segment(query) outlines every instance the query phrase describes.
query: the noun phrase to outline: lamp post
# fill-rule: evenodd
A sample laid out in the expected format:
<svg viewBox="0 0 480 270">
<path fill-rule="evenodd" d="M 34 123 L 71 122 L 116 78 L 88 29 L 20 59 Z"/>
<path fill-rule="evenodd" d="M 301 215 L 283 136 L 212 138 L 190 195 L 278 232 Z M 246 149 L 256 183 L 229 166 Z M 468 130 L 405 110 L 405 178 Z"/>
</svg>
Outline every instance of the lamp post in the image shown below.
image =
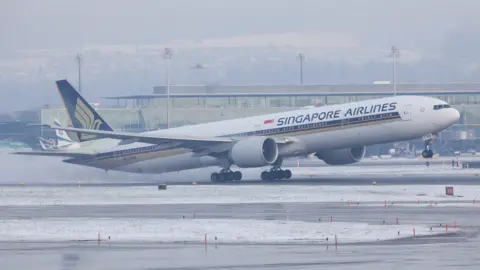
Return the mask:
<svg viewBox="0 0 480 270">
<path fill-rule="evenodd" d="M 169 113 L 170 99 L 170 61 L 172 58 L 173 54 L 173 50 L 170 48 L 165 48 L 163 55 L 163 57 L 166 61 L 166 79 L 167 95 L 166 108 L 167 128 L 168 130 L 170 127 L 170 117 Z"/>
<path fill-rule="evenodd" d="M 75 58 L 77 62 L 78 66 L 78 89 L 79 93 L 82 93 L 81 86 L 81 71 L 82 59 L 80 55 L 81 54 L 77 54 L 76 58 Z"/>
<path fill-rule="evenodd" d="M 400 56 L 400 52 L 399 50 L 396 46 L 392 46 L 391 49 L 391 56 L 393 60 L 393 87 L 394 97 L 396 94 L 396 58 Z"/>
<path fill-rule="evenodd" d="M 300 64 L 300 84 L 303 85 L 303 63 L 305 59 L 305 55 L 301 53 L 299 53 L 297 57 L 298 60 Z"/>
</svg>

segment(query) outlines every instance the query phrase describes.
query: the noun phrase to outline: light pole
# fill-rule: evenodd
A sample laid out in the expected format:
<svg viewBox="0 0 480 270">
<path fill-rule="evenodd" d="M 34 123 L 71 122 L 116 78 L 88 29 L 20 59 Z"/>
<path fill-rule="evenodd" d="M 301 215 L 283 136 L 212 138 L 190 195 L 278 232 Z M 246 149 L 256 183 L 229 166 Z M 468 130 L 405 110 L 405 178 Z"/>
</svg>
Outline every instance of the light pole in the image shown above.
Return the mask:
<svg viewBox="0 0 480 270">
<path fill-rule="evenodd" d="M 169 113 L 170 99 L 170 69 L 170 61 L 173 55 L 173 50 L 170 48 L 165 48 L 163 55 L 163 58 L 168 61 L 165 62 L 167 62 L 166 67 L 166 80 L 167 92 L 166 111 L 167 125 L 167 129 L 171 128 L 170 127 L 170 117 Z"/>
<path fill-rule="evenodd" d="M 299 53 L 297 57 L 298 60 L 300 64 L 300 84 L 303 85 L 303 63 L 305 59 L 305 55 L 301 53 Z"/>
<path fill-rule="evenodd" d="M 81 54 L 77 54 L 76 58 L 75 58 L 77 62 L 78 66 L 78 89 L 79 93 L 82 93 L 81 86 L 81 69 L 82 59 L 80 55 Z"/>
<path fill-rule="evenodd" d="M 400 52 L 399 50 L 396 46 L 392 46 L 391 49 L 391 56 L 393 60 L 393 87 L 394 97 L 396 94 L 396 58 L 400 56 Z"/>
</svg>

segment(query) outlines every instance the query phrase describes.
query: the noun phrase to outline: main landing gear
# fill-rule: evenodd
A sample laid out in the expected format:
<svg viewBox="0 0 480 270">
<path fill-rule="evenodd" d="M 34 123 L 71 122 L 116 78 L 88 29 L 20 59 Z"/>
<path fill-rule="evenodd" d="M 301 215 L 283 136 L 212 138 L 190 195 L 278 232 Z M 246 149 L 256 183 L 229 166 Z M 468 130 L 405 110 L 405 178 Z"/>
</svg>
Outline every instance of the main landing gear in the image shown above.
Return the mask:
<svg viewBox="0 0 480 270">
<path fill-rule="evenodd" d="M 431 146 L 433 142 L 436 138 L 436 135 L 432 134 L 428 134 L 430 135 L 423 136 L 422 139 L 423 141 L 424 139 L 425 146 L 425 150 L 422 151 L 422 157 L 425 158 L 432 158 L 433 156 L 433 151 L 431 148 Z"/>
<path fill-rule="evenodd" d="M 261 179 L 265 181 L 280 180 L 286 179 L 290 179 L 292 175 L 291 171 L 289 170 L 282 170 L 279 168 L 274 168 L 269 171 L 265 171 L 261 173 Z"/>
<path fill-rule="evenodd" d="M 281 180 L 286 179 L 290 179 L 293 173 L 289 170 L 283 170 L 280 168 L 283 162 L 283 159 L 279 158 L 278 158 L 276 162 L 273 164 L 273 168 L 269 171 L 265 171 L 261 173 L 261 179 L 264 181 Z"/>
<path fill-rule="evenodd" d="M 236 171 L 234 172 L 229 169 L 223 169 L 218 173 L 212 173 L 211 176 L 211 181 L 214 182 L 227 182 L 240 181 L 242 178 L 242 174 L 240 171 Z"/>
</svg>

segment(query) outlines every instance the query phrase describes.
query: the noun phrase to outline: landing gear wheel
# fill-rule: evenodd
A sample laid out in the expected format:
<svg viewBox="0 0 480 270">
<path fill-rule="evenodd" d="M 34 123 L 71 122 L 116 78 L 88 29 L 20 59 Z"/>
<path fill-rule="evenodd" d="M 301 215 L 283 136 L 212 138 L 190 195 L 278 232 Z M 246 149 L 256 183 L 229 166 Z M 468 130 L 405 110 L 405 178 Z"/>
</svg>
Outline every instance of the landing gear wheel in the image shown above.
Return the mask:
<svg viewBox="0 0 480 270">
<path fill-rule="evenodd" d="M 211 176 L 211 181 L 214 182 L 227 182 L 240 181 L 242 178 L 242 173 L 238 171 L 234 172 L 225 170 L 223 170 L 219 173 L 212 173 Z"/>
<path fill-rule="evenodd" d="M 219 173 L 218 176 L 218 182 L 225 182 L 226 178 L 226 177 L 225 173 Z"/>
<path fill-rule="evenodd" d="M 432 144 L 436 139 L 438 136 L 438 134 L 428 134 L 422 137 L 422 139 L 425 144 L 425 149 L 421 154 L 423 158 L 432 158 L 433 156 L 433 150 L 431 149 L 432 145 Z"/>
<path fill-rule="evenodd" d="M 261 173 L 261 179 L 264 181 L 269 181 L 273 179 L 272 174 L 271 172 L 265 171 Z"/>
<path fill-rule="evenodd" d="M 242 173 L 239 171 L 237 171 L 233 173 L 234 177 L 235 182 L 236 181 L 240 181 L 242 178 Z"/>
<path fill-rule="evenodd" d="M 261 173 L 261 179 L 264 181 L 281 180 L 286 179 L 290 179 L 292 175 L 291 171 L 289 170 L 283 170 L 279 169 L 277 170 L 265 171 Z"/>
<path fill-rule="evenodd" d="M 425 158 L 432 158 L 433 156 L 433 151 L 429 149 L 427 149 L 422 152 L 422 157 Z"/>
</svg>

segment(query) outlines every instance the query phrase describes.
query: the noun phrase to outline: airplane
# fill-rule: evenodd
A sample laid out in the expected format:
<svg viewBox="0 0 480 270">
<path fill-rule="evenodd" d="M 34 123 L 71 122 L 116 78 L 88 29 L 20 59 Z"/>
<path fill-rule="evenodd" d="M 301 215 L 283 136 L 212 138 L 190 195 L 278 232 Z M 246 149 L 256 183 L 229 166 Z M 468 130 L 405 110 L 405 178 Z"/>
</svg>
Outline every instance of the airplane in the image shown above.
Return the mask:
<svg viewBox="0 0 480 270">
<path fill-rule="evenodd" d="M 460 113 L 446 102 L 432 97 L 401 95 L 355 102 L 317 107 L 235 119 L 136 133 L 114 131 L 111 127 L 66 80 L 58 80 L 56 84 L 73 127 L 51 127 L 56 129 L 73 132 L 78 138 L 80 147 L 76 149 L 51 152 L 19 152 L 15 154 L 68 157 L 63 162 L 102 169 L 138 173 L 158 174 L 212 166 L 221 168 L 220 172 L 215 172 L 210 175 L 211 182 L 238 181 L 242 179 L 242 172 L 230 170 L 232 165 L 241 168 L 253 168 L 272 167 L 261 173 L 261 179 L 266 181 L 290 179 L 292 175 L 291 171 L 281 169 L 282 163 L 285 158 L 313 155 L 330 165 L 345 165 L 354 163 L 363 159 L 368 145 L 410 140 L 422 137 L 425 143 L 425 149 L 422 153 L 423 158 L 432 158 L 433 153 L 431 145 L 438 133 L 456 123 L 460 117 Z"/>
<path fill-rule="evenodd" d="M 71 139 L 69 135 L 65 131 L 58 129 L 55 130 L 56 136 L 56 144 L 52 145 L 52 143 L 48 140 L 46 140 L 40 137 L 39 142 L 43 150 L 48 151 L 56 151 L 60 149 L 76 149 L 80 147 L 80 143 L 77 142 Z M 60 122 L 56 119 L 54 119 L 54 126 L 59 127 L 61 127 Z"/>
<path fill-rule="evenodd" d="M 37 138 L 42 150 L 45 151 L 53 151 L 58 149 L 57 145 L 56 144 L 56 140 L 52 139 L 48 140 L 49 139 L 45 139 L 42 137 L 37 137 Z"/>
</svg>

